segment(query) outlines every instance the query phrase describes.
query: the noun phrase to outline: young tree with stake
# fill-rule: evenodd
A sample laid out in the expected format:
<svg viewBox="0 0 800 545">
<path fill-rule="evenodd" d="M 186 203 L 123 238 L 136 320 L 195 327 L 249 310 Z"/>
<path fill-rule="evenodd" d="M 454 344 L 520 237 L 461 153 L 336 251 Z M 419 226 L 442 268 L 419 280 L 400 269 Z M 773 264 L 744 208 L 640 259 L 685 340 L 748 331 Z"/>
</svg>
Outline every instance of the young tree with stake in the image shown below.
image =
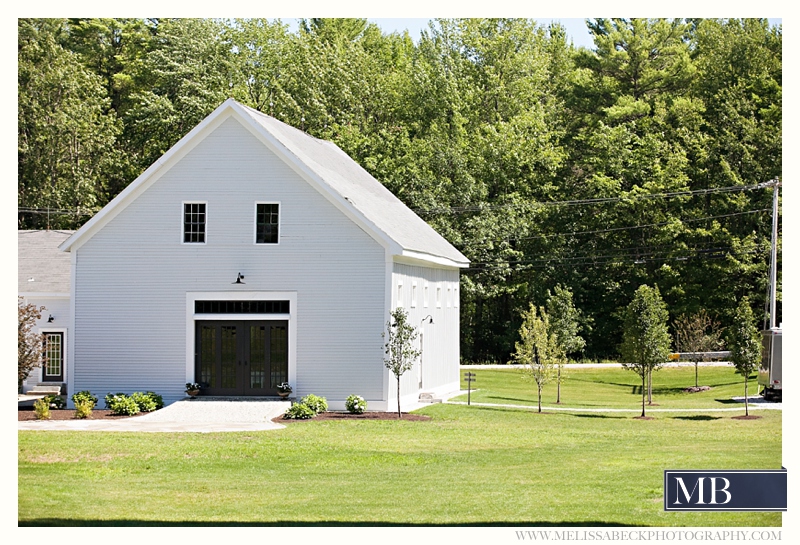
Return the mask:
<svg viewBox="0 0 800 545">
<path fill-rule="evenodd" d="M 385 352 L 384 363 L 386 368 L 390 370 L 397 380 L 397 402 L 398 418 L 402 418 L 400 400 L 400 380 L 402 375 L 413 367 L 414 362 L 420 355 L 422 351 L 412 348 L 418 336 L 417 328 L 409 324 L 407 313 L 401 306 L 391 313 L 391 319 L 386 323 L 387 331 L 381 334 L 387 341 L 384 346 Z"/>
<path fill-rule="evenodd" d="M 623 342 L 620 348 L 625 363 L 622 364 L 624 368 L 636 372 L 642 379 L 642 417 L 646 417 L 645 402 L 647 387 L 653 371 L 669 359 L 670 347 L 670 337 L 667 324 L 668 312 L 657 287 L 651 288 L 646 285 L 641 285 L 636 291 L 633 299 L 626 309 L 624 318 Z"/>
<path fill-rule="evenodd" d="M 689 315 L 684 315 L 675 320 L 674 326 L 675 332 L 676 348 L 678 352 L 694 353 L 695 377 L 695 388 L 699 387 L 698 372 L 699 361 L 705 361 L 709 359 L 703 354 L 720 349 L 722 342 L 720 324 L 711 318 L 703 308 L 699 312 Z"/>
<path fill-rule="evenodd" d="M 567 354 L 581 351 L 585 345 L 585 340 L 577 333 L 581 330 L 580 319 L 581 315 L 579 310 L 574 307 L 572 292 L 567 288 L 563 288 L 557 284 L 552 295 L 548 291 L 547 312 L 550 323 L 550 328 L 563 352 L 564 357 L 557 360 L 557 374 L 556 378 L 557 388 L 557 404 L 561 404 L 561 386 L 563 378 L 563 370 Z"/>
<path fill-rule="evenodd" d="M 531 304 L 529 309 L 523 316 L 523 323 L 520 328 L 520 341 L 515 344 L 516 351 L 513 356 L 514 360 L 525 366 L 525 377 L 533 380 L 537 384 L 538 400 L 538 412 L 542 412 L 541 402 L 543 385 L 550 381 L 554 374 L 554 368 L 559 360 L 564 359 L 564 353 L 558 343 L 555 334 L 551 333 L 548 315 L 543 308 L 539 309 L 541 316 L 537 315 L 537 308 Z"/>
<path fill-rule="evenodd" d="M 747 399 L 748 391 L 748 377 L 757 370 L 762 358 L 762 336 L 755 324 L 754 316 L 747 297 L 742 297 L 735 313 L 733 326 L 729 330 L 728 339 L 731 355 L 731 360 L 735 367 L 737 373 L 744 377 L 745 408 L 746 412 L 745 416 L 749 416 L 749 408 Z"/>
</svg>

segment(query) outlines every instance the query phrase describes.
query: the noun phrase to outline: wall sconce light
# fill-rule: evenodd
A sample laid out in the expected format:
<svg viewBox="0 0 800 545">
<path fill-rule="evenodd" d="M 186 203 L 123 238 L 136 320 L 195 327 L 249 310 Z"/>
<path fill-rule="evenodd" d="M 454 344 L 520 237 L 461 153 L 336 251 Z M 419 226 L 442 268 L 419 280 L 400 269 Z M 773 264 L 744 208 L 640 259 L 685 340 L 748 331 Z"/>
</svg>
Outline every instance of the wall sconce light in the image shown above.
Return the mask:
<svg viewBox="0 0 800 545">
<path fill-rule="evenodd" d="M 54 322 L 54 318 L 55 319 L 52 315 L 49 315 L 47 322 L 50 323 Z"/>
<path fill-rule="evenodd" d="M 238 273 L 236 281 L 231 284 L 246 284 L 243 281 L 245 277 L 240 273 Z"/>
<path fill-rule="evenodd" d="M 428 324 L 435 324 L 431 315 L 429 315 L 427 316 L 421 320 L 421 323 L 423 323 L 427 321 Z"/>
</svg>

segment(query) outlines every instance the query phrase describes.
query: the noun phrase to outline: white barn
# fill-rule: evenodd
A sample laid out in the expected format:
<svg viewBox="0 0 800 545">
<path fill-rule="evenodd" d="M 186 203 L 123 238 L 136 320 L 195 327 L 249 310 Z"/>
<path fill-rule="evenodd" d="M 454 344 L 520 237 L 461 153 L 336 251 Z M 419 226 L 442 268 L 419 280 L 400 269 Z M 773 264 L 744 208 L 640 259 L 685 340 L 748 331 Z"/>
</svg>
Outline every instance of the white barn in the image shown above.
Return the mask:
<svg viewBox="0 0 800 545">
<path fill-rule="evenodd" d="M 459 389 L 459 269 L 469 265 L 465 257 L 333 143 L 320 140 L 229 99 L 220 106 L 59 247 L 71 255 L 71 337 L 68 361 L 73 363 L 67 377 L 69 392 L 89 390 L 100 397 L 109 392 L 156 391 L 168 402 L 182 398 L 185 382 L 204 382 L 203 396 L 274 396 L 278 382 L 289 381 L 297 398 L 310 393 L 327 397 L 331 409 L 343 409 L 348 394 L 363 395 L 370 410 L 392 410 L 397 400 L 396 381 L 383 364 L 383 332 L 391 310 L 399 305 L 408 309 L 411 323 L 419 327 L 422 356 L 403 377 L 401 402 L 406 408 L 428 393 L 436 395 Z"/>
</svg>

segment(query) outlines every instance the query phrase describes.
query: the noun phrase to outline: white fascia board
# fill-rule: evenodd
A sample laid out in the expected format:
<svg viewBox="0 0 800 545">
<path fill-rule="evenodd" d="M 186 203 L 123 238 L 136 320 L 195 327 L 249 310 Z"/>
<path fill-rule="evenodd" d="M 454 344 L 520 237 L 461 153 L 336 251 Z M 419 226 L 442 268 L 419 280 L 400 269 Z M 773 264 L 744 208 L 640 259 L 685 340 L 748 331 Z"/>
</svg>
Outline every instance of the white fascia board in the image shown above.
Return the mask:
<svg viewBox="0 0 800 545">
<path fill-rule="evenodd" d="M 301 177 L 335 206 L 368 235 L 394 254 L 399 254 L 403 251 L 402 247 L 387 234 L 368 219 L 341 195 L 330 187 L 321 177 L 286 147 L 274 136 L 247 113 L 241 110 L 238 104 L 234 103 L 233 108 L 238 114 L 238 119 L 271 151 L 281 158 Z"/>
<path fill-rule="evenodd" d="M 153 183 L 176 162 L 184 156 L 200 142 L 203 136 L 221 124 L 228 116 L 222 114 L 227 110 L 232 110 L 233 99 L 228 99 L 174 145 L 104 207 L 77 231 L 59 246 L 59 250 L 68 252 L 78 248 Z"/>
<path fill-rule="evenodd" d="M 457 269 L 469 267 L 469 262 L 459 262 L 443 257 L 416 251 L 407 250 L 403 250 L 401 254 L 394 257 L 395 262 L 411 265 L 423 266 L 439 268 L 457 268 Z"/>
</svg>

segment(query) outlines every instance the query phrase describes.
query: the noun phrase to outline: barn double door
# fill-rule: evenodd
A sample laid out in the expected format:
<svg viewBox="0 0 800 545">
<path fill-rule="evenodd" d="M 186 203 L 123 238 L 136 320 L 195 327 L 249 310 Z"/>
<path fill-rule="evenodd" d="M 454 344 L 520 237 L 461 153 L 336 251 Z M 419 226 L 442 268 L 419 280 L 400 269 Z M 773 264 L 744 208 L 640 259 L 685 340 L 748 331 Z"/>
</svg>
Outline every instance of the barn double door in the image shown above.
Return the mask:
<svg viewBox="0 0 800 545">
<path fill-rule="evenodd" d="M 203 386 L 202 394 L 216 396 L 266 396 L 277 395 L 277 385 L 288 380 L 288 321 L 256 321 L 241 320 L 237 321 L 196 321 L 195 380 Z"/>
</svg>

